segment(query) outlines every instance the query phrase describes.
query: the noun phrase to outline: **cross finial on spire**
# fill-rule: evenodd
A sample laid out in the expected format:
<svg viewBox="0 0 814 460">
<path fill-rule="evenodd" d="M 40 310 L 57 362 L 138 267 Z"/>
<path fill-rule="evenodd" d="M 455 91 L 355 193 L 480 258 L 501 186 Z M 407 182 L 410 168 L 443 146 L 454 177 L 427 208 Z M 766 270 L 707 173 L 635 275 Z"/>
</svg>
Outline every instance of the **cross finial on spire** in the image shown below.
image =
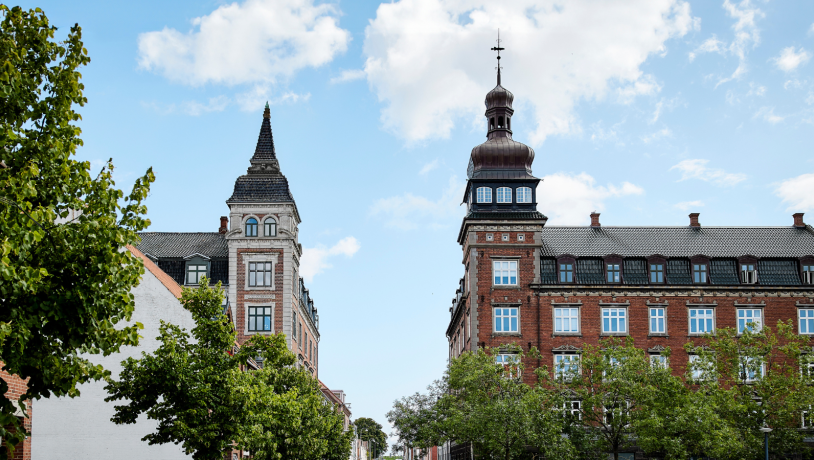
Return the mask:
<svg viewBox="0 0 814 460">
<path fill-rule="evenodd" d="M 506 49 L 500 46 L 502 40 L 500 38 L 499 34 L 499 30 L 498 28 L 498 33 L 497 46 L 491 48 L 492 51 L 497 51 L 497 58 L 498 62 L 497 69 L 497 84 L 500 85 L 501 83 L 501 76 L 500 72 L 502 67 L 500 65 L 500 61 L 501 57 L 499 52 L 503 50 Z"/>
<path fill-rule="evenodd" d="M 266 103 L 263 116 L 265 118 L 270 118 L 270 110 L 268 102 L 266 102 Z"/>
</svg>

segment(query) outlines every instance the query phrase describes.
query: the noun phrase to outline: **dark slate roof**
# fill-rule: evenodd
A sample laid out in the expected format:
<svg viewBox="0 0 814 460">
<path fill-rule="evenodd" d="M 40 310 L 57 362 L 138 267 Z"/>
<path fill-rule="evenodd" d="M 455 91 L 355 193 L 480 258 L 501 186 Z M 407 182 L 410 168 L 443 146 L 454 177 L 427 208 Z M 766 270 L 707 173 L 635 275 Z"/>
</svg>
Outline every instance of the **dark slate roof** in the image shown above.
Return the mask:
<svg viewBox="0 0 814 460">
<path fill-rule="evenodd" d="M 226 203 L 262 202 L 267 203 L 294 202 L 286 177 L 281 173 L 275 150 L 270 123 L 270 112 L 267 104 L 265 109 L 255 152 L 251 159 L 247 174 L 241 176 L 236 180 L 233 194 Z"/>
<path fill-rule="evenodd" d="M 525 220 L 546 219 L 548 218 L 538 211 L 507 211 L 503 212 L 499 211 L 495 212 L 485 211 L 471 211 L 464 219 L 506 220 Z"/>
<path fill-rule="evenodd" d="M 160 258 L 178 258 L 197 253 L 213 258 L 228 257 L 228 250 L 225 235 L 215 232 L 182 233 L 178 232 L 143 232 L 139 234 L 142 241 L 136 247 L 142 252 Z"/>
<path fill-rule="evenodd" d="M 567 227 L 545 226 L 542 231 L 542 255 L 550 257 L 569 254 L 579 257 L 599 257 L 611 254 L 618 254 L 624 257 L 640 257 L 658 254 L 668 257 L 688 257 L 700 254 L 710 257 L 737 257 L 748 255 L 765 258 L 794 258 L 814 254 L 814 230 L 810 225 L 804 228 L 786 227 L 703 227 L 699 228 L 685 227 Z"/>
</svg>

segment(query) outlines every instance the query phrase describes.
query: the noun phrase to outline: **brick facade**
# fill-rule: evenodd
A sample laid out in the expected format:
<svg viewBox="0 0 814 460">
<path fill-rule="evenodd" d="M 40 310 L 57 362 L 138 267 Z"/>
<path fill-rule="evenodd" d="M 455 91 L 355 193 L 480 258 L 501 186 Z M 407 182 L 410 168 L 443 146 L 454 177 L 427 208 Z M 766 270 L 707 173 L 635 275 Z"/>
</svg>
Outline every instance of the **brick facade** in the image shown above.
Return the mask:
<svg viewBox="0 0 814 460">
<path fill-rule="evenodd" d="M 27 391 L 27 382 L 15 375 L 11 375 L 4 371 L 0 371 L 0 376 L 7 384 L 9 388 L 5 395 L 6 398 L 15 402 L 19 399 L 19 397 Z M 31 460 L 31 439 L 29 435 L 23 442 L 14 447 L 14 455 L 9 457 L 12 460 Z M 28 417 L 23 419 L 23 425 L 30 434 L 33 414 L 31 405 L 29 401 L 26 405 L 26 413 Z M 2 442 L 2 448 L 6 448 L 5 442 Z"/>
</svg>

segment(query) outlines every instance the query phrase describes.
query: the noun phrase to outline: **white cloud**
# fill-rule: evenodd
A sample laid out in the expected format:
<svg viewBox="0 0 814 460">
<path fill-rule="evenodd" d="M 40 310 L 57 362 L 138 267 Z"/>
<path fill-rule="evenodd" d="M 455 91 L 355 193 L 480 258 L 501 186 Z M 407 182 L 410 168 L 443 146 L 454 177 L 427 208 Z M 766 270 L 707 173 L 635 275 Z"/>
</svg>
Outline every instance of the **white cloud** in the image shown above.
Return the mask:
<svg viewBox="0 0 814 460">
<path fill-rule="evenodd" d="M 434 161 L 429 162 L 423 166 L 419 173 L 419 175 L 425 175 L 434 170 L 437 169 L 440 164 L 439 160 L 437 159 L 432 160 Z"/>
<path fill-rule="evenodd" d="M 773 58 L 772 60 L 779 69 L 785 72 L 791 72 L 797 69 L 802 64 L 806 62 L 811 58 L 811 54 L 802 47 L 799 48 L 799 51 L 795 51 L 794 46 L 790 46 L 783 49 L 778 57 Z"/>
<path fill-rule="evenodd" d="M 713 183 L 720 186 L 732 186 L 746 179 L 747 175 L 740 173 L 729 173 L 721 169 L 708 168 L 706 165 L 709 161 L 704 159 L 688 159 L 680 162 L 669 169 L 671 170 L 676 169 L 682 173 L 682 177 L 678 180 L 683 181 L 689 179 L 697 179 Z"/>
<path fill-rule="evenodd" d="M 331 258 L 339 255 L 343 255 L 349 258 L 353 256 L 361 247 L 360 243 L 352 236 L 348 236 L 337 242 L 334 246 L 327 248 L 323 246 L 319 246 L 312 248 L 304 248 L 300 263 L 300 274 L 307 282 L 312 282 L 314 277 L 332 266 L 328 261 Z"/>
<path fill-rule="evenodd" d="M 142 106 L 153 110 L 163 115 L 167 115 L 175 113 L 181 113 L 192 116 L 199 116 L 206 113 L 217 112 L 223 111 L 229 104 L 231 100 L 227 97 L 222 95 L 210 99 L 205 103 L 194 101 L 185 101 L 178 104 L 162 104 L 155 102 L 142 102 Z"/>
<path fill-rule="evenodd" d="M 650 124 L 656 123 L 664 111 L 671 111 L 680 105 L 681 101 L 680 95 L 673 98 L 669 99 L 663 98 L 656 103 L 654 111 L 653 116 L 648 122 Z"/>
<path fill-rule="evenodd" d="M 755 82 L 750 82 L 749 86 L 750 88 L 746 95 L 747 96 L 764 96 L 766 92 L 767 88 L 764 86 L 759 85 L 754 83 Z"/>
<path fill-rule="evenodd" d="M 221 6 L 211 13 L 192 20 L 192 29 L 186 34 L 170 28 L 140 34 L 138 38 L 138 61 L 141 68 L 158 73 L 173 81 L 195 86 L 210 83 L 231 85 L 250 84 L 271 85 L 281 77 L 288 77 L 305 67 L 318 67 L 331 61 L 337 54 L 345 51 L 350 40 L 350 33 L 338 26 L 339 12 L 334 5 L 326 4 L 315 5 L 313 0 L 247 0 L 242 3 L 232 3 Z"/>
<path fill-rule="evenodd" d="M 799 212 L 809 212 L 814 211 L 814 196 L 811 192 L 814 188 L 814 174 L 802 174 L 802 175 L 782 181 L 775 189 L 775 194 L 782 199 L 783 202 L 789 205 L 787 210 Z"/>
<path fill-rule="evenodd" d="M 672 137 L 672 131 L 668 128 L 664 128 L 651 134 L 640 137 L 645 144 L 664 138 Z"/>
<path fill-rule="evenodd" d="M 364 69 L 371 87 L 386 106 L 382 111 L 382 120 L 386 128 L 411 141 L 448 136 L 459 117 L 468 117 L 482 127 L 483 97 L 495 84 L 493 54 L 487 51 L 494 43 L 499 26 L 503 43 L 503 83 L 517 95 L 515 108 L 532 111 L 531 142 L 539 146 L 548 135 L 580 132 L 580 126 L 573 107 L 580 100 L 601 100 L 611 93 L 624 103 L 637 95 L 656 93 L 660 88 L 654 77 L 644 73 L 640 67 L 652 55 L 665 53 L 667 40 L 684 35 L 699 23 L 691 16 L 689 3 L 683 0 L 635 0 L 599 3 L 585 0 L 562 2 L 558 0 L 516 0 L 511 2 L 442 0 L 401 0 L 382 4 L 367 29 L 364 50 L 367 57 Z"/>
<path fill-rule="evenodd" d="M 330 83 L 334 84 L 347 82 L 362 79 L 364 79 L 366 75 L 365 71 L 361 69 L 356 69 L 352 70 L 346 70 L 342 71 L 340 75 L 336 77 L 330 78 Z"/>
<path fill-rule="evenodd" d="M 714 35 L 689 54 L 690 62 L 700 53 L 717 53 L 723 55 L 731 55 L 738 58 L 738 66 L 730 76 L 719 78 L 716 87 L 726 82 L 740 78 L 747 70 L 746 55 L 748 50 L 758 45 L 760 41 L 760 31 L 757 25 L 757 20 L 765 16 L 761 10 L 751 4 L 751 0 L 742 0 L 738 5 L 728 0 L 724 0 L 723 7 L 731 18 L 736 20 L 732 27 L 734 36 L 730 44 L 720 40 Z"/>
<path fill-rule="evenodd" d="M 549 224 L 554 225 L 587 225 L 590 221 L 590 213 L 594 211 L 602 211 L 605 207 L 605 201 L 612 198 L 643 194 L 644 190 L 640 187 L 628 182 L 623 182 L 621 186 L 610 185 L 606 186 L 596 185 L 594 178 L 586 173 L 572 175 L 565 173 L 555 173 L 544 177 L 537 189 L 538 209 L 549 217 Z"/>
<path fill-rule="evenodd" d="M 767 107 L 763 106 L 753 115 L 753 119 L 761 118 L 771 124 L 776 124 L 781 122 L 787 117 L 783 116 L 775 115 L 773 107 Z"/>
<path fill-rule="evenodd" d="M 434 200 L 408 193 L 397 196 L 379 199 L 371 206 L 371 215 L 378 216 L 384 216 L 386 226 L 404 230 L 410 230 L 422 227 L 427 227 L 436 229 L 445 227 L 464 216 L 465 209 L 461 204 L 465 186 L 456 176 L 452 176 L 440 199 Z"/>
<path fill-rule="evenodd" d="M 694 201 L 688 201 L 676 203 L 673 207 L 686 211 L 706 205 L 702 202 L 704 201 L 696 200 Z"/>
</svg>

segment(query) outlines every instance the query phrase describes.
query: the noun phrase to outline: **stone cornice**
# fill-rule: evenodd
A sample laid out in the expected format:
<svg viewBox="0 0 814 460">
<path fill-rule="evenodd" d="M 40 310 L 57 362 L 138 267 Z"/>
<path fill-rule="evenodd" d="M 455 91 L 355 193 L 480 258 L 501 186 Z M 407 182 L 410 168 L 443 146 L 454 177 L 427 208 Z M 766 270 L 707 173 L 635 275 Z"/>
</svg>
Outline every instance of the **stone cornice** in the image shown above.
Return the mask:
<svg viewBox="0 0 814 460">
<path fill-rule="evenodd" d="M 628 297 L 702 297 L 706 296 L 717 297 L 749 298 L 754 297 L 807 297 L 814 300 L 814 286 L 786 287 L 767 287 L 754 285 L 748 286 L 707 286 L 703 288 L 684 286 L 622 286 L 616 285 L 612 286 L 604 285 L 597 286 L 583 285 L 574 285 L 570 286 L 556 285 L 530 284 L 529 286 L 537 295 L 544 296 L 570 297 L 577 296 Z"/>
</svg>

